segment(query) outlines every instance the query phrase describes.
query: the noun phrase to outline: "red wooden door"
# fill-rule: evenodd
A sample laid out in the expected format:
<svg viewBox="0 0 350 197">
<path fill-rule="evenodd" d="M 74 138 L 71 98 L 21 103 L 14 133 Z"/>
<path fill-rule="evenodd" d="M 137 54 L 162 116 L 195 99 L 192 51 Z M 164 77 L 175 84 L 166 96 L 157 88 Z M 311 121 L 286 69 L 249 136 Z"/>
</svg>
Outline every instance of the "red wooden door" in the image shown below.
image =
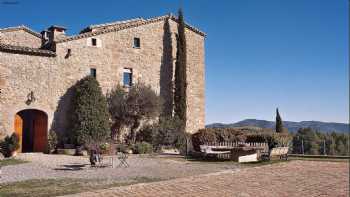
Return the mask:
<svg viewBox="0 0 350 197">
<path fill-rule="evenodd" d="M 44 152 L 46 151 L 47 143 L 47 117 L 44 113 L 40 112 L 36 112 L 34 116 L 34 144 L 33 151 L 36 152 Z"/>
<path fill-rule="evenodd" d="M 15 116 L 14 126 L 15 128 L 15 133 L 18 135 L 19 139 L 19 147 L 18 152 L 22 152 L 22 147 L 23 131 L 23 120 L 21 116 L 17 114 Z"/>
</svg>

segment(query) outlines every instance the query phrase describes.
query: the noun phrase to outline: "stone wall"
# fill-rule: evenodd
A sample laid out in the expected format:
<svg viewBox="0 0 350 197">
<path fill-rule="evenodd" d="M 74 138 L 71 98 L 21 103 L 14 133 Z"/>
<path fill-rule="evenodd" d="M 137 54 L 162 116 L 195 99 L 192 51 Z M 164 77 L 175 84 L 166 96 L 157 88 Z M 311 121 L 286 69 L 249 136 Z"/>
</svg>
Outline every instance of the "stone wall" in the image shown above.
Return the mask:
<svg viewBox="0 0 350 197">
<path fill-rule="evenodd" d="M 90 68 L 95 68 L 97 72 L 97 78 L 105 94 L 123 80 L 123 68 L 132 68 L 134 80 L 143 82 L 149 85 L 164 98 L 167 111 L 172 103 L 172 92 L 174 73 L 174 59 L 176 52 L 176 43 L 177 23 L 169 19 L 169 25 L 162 20 L 160 21 L 118 31 L 102 34 L 95 36 L 101 43 L 100 47 L 88 46 L 89 38 L 84 38 L 58 43 L 56 47 L 56 57 L 47 57 L 6 53 L 0 51 L 0 69 L 7 70 L 0 77 L 3 81 L 2 90 L 0 97 L 0 129 L 2 128 L 8 133 L 12 133 L 15 114 L 24 109 L 38 109 L 48 113 L 49 127 L 60 133 L 67 132 L 67 115 L 70 104 L 71 88 L 77 81 L 90 73 Z M 186 31 L 188 50 L 188 113 L 187 132 L 194 133 L 200 128 L 204 128 L 205 114 L 204 85 L 204 37 L 190 30 Z M 30 91 L 33 91 L 36 98 L 35 102 L 29 105 L 24 103 Z M 141 38 L 141 48 L 133 48 L 133 37 Z M 67 55 L 69 48 L 72 55 Z"/>
<path fill-rule="evenodd" d="M 0 52 L 0 70 L 6 72 L 2 72 L 1 77 L 4 82 L 1 88 L 0 99 L 0 128 L 2 127 L 8 135 L 14 131 L 14 122 L 15 114 L 20 111 L 26 109 L 36 109 L 44 111 L 48 116 L 49 123 L 52 122 L 53 112 L 56 108 L 57 98 L 52 96 L 52 91 L 57 85 L 53 83 L 56 81 L 51 70 L 55 65 L 55 59 L 46 57 L 25 55 Z M 33 90 L 36 101 L 28 106 L 26 103 L 28 94 Z"/>
<path fill-rule="evenodd" d="M 41 46 L 41 38 L 38 37 L 21 29 L 18 30 L 5 32 L 0 32 L 0 41 L 1 43 L 13 45 L 18 46 L 23 46 L 35 48 L 40 48 Z"/>
</svg>

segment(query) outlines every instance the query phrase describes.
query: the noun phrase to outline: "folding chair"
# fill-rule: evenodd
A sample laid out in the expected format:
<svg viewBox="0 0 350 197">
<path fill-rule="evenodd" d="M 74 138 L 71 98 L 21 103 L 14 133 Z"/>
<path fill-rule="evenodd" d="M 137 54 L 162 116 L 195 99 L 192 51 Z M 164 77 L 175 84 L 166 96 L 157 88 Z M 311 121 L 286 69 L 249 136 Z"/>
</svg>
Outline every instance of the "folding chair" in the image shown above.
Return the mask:
<svg viewBox="0 0 350 197">
<path fill-rule="evenodd" d="M 121 166 L 128 167 L 129 167 L 129 164 L 127 162 L 128 154 L 121 152 L 120 151 L 118 158 L 120 161 L 119 165 L 116 167 L 123 167 Z"/>
</svg>

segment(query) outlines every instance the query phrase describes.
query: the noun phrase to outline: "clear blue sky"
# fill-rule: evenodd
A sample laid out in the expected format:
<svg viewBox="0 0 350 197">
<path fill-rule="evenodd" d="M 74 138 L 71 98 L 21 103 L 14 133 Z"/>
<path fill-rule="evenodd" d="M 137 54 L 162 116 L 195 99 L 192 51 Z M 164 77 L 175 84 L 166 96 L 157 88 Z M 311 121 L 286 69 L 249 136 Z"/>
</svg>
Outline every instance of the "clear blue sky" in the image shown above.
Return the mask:
<svg viewBox="0 0 350 197">
<path fill-rule="evenodd" d="M 348 75 L 349 55 L 349 26 L 348 0 L 342 0 L 223 0 L 219 1 L 207 0 L 196 0 L 182 1 L 186 20 L 208 34 L 206 41 L 206 122 L 233 122 L 248 118 L 273 120 L 275 116 L 275 108 L 279 107 L 283 119 L 292 121 L 311 120 L 342 122 L 348 122 L 349 116 L 349 80 Z M 92 1 L 64 0 L 57 1 L 39 0 L 7 0 L 7 2 L 18 2 L 18 5 L 0 4 L 0 27 L 13 26 L 24 24 L 38 31 L 42 30 L 53 24 L 67 26 L 70 34 L 76 33 L 82 28 L 89 25 L 136 17 L 149 17 L 163 15 L 169 12 L 176 12 L 179 5 L 179 0 L 129 0 L 125 1 L 107 0 Z"/>
</svg>

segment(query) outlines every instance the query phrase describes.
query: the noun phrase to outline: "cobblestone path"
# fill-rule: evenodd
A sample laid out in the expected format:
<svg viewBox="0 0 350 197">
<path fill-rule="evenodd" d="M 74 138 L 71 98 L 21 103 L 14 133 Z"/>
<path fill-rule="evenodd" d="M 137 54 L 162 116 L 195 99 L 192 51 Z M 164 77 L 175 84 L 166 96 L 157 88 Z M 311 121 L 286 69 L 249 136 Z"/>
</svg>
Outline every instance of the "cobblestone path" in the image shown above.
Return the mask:
<svg viewBox="0 0 350 197">
<path fill-rule="evenodd" d="M 217 196 L 221 197 L 230 196 L 247 197 L 252 196 L 273 196 L 284 197 L 296 196 L 300 197 L 305 196 L 330 196 L 334 197 L 339 196 L 349 197 L 349 163 L 343 162 L 328 162 L 306 161 L 293 161 L 289 162 L 250 168 L 237 169 L 232 171 L 227 170 L 222 172 L 177 179 L 167 181 L 139 184 L 101 190 L 94 192 L 89 192 L 72 195 L 68 197 L 75 197 L 82 196 L 86 197 L 99 196 L 103 197 L 116 196 L 134 197 L 157 196 L 177 196 L 181 197 L 194 196 L 214 197 Z"/>
</svg>

